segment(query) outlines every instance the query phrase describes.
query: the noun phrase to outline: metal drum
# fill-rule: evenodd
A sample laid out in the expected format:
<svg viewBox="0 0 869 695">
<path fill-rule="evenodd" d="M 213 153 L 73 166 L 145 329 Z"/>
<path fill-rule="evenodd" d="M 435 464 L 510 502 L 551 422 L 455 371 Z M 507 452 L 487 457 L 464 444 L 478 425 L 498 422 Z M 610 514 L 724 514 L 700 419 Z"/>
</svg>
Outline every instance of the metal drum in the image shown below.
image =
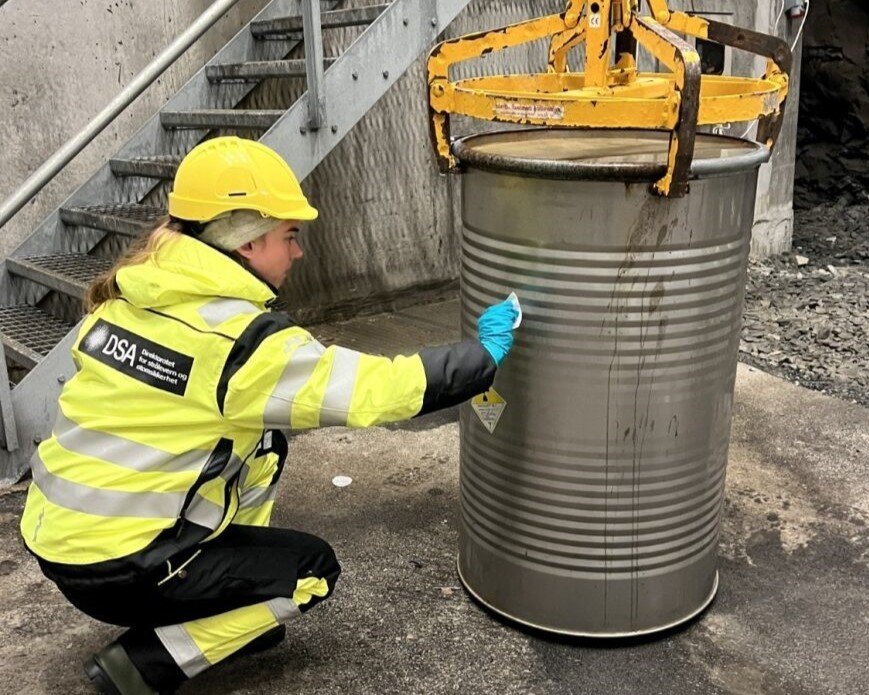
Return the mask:
<svg viewBox="0 0 869 695">
<path fill-rule="evenodd" d="M 559 633 L 606 637 L 635 635 L 666 629 L 699 614 L 711 601 L 717 589 L 716 556 L 728 449 L 741 315 L 758 167 L 769 154 L 755 143 L 713 135 L 698 135 L 689 194 L 679 200 L 655 197 L 648 184 L 663 175 L 668 135 L 649 132 L 526 130 L 476 136 L 459 141 L 453 148 L 463 167 L 462 322 L 465 336 L 476 335 L 476 316 L 515 289 L 525 311 L 513 351 L 499 370 L 493 392 L 463 407 L 461 418 L 461 525 L 459 572 L 465 587 L 486 606 L 518 622 Z"/>
</svg>

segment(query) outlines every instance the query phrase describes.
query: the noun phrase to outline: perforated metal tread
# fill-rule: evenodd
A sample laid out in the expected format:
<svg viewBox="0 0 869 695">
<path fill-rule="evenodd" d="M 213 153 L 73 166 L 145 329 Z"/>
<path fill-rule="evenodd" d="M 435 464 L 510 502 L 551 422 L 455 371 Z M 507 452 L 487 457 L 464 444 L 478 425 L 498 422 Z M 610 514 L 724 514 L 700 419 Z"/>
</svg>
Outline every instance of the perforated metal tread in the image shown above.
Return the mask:
<svg viewBox="0 0 869 695">
<path fill-rule="evenodd" d="M 212 109 L 204 110 L 165 111 L 160 113 L 161 124 L 167 129 L 184 129 L 201 128 L 205 129 L 222 128 L 245 128 L 257 130 L 268 130 L 285 112 L 281 110 L 252 110 Z"/>
<path fill-rule="evenodd" d="M 153 156 L 127 159 L 117 158 L 110 160 L 110 165 L 113 173 L 117 176 L 138 176 L 162 179 L 172 179 L 181 160 L 181 156 L 169 155 L 157 155 Z"/>
<path fill-rule="evenodd" d="M 7 267 L 11 273 L 23 277 L 70 296 L 82 299 L 87 288 L 98 275 L 111 267 L 112 263 L 110 259 L 94 257 L 82 254 L 56 254 L 51 255 L 22 258 L 6 258 Z"/>
<path fill-rule="evenodd" d="M 323 29 L 329 29 L 363 25 L 371 23 L 384 11 L 389 7 L 389 3 L 365 7 L 321 12 L 321 25 Z M 251 22 L 251 34 L 256 38 L 267 38 L 301 33 L 303 29 L 303 20 L 301 16 L 290 16 L 266 20 Z"/>
<path fill-rule="evenodd" d="M 67 224 L 85 226 L 112 232 L 128 236 L 136 236 L 151 229 L 157 220 L 166 214 L 165 210 L 158 207 L 129 203 L 131 204 L 119 204 L 84 206 L 72 208 L 61 208 L 60 213 L 61 220 Z"/>
<path fill-rule="evenodd" d="M 256 61 L 232 64 L 213 65 L 206 68 L 206 76 L 212 83 L 233 81 L 244 82 L 257 81 L 261 79 L 274 78 L 306 77 L 306 62 L 302 58 L 293 60 L 267 61 Z M 335 62 L 336 58 L 324 58 L 324 68 L 328 68 Z"/>
<path fill-rule="evenodd" d="M 0 307 L 0 335 L 8 357 L 21 366 L 30 369 L 34 368 L 68 333 L 74 326 L 58 319 L 33 306 L 22 305 L 20 306 Z"/>
</svg>

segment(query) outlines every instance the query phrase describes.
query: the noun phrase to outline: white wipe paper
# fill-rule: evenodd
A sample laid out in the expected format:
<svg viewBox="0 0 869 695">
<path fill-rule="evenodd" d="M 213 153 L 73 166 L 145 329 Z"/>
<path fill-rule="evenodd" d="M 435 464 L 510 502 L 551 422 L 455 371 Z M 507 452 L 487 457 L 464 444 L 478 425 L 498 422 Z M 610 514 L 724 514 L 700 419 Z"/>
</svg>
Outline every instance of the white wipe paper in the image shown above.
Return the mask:
<svg viewBox="0 0 869 695">
<path fill-rule="evenodd" d="M 511 302 L 516 309 L 518 313 L 518 315 L 512 327 L 514 329 L 518 328 L 521 324 L 523 316 L 521 306 L 518 297 L 515 292 L 511 292 L 507 299 Z"/>
</svg>

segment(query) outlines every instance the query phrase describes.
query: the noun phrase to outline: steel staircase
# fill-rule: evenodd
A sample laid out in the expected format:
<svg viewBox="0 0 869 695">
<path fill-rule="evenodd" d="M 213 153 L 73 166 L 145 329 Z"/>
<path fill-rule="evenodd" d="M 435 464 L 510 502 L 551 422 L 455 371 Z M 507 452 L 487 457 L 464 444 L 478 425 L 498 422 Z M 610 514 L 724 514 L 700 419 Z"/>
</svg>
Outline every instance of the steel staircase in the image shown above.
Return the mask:
<svg viewBox="0 0 869 695">
<path fill-rule="evenodd" d="M 116 152 L 114 156 L 37 227 L 1 264 L 0 282 L 0 480 L 11 482 L 23 477 L 36 445 L 51 432 L 61 386 L 74 371 L 69 352 L 81 314 L 80 301 L 93 278 L 112 264 L 134 236 L 150 229 L 163 214 L 169 186 L 180 158 L 196 144 L 215 135 L 234 134 L 257 138 L 283 155 L 301 179 L 309 174 L 464 8 L 470 0 L 395 0 L 389 3 L 346 1 L 274 0 L 272 1 Z M 358 36 L 337 56 L 324 58 L 322 31 L 358 27 Z M 303 31 L 306 24 L 314 29 L 310 36 Z"/>
</svg>

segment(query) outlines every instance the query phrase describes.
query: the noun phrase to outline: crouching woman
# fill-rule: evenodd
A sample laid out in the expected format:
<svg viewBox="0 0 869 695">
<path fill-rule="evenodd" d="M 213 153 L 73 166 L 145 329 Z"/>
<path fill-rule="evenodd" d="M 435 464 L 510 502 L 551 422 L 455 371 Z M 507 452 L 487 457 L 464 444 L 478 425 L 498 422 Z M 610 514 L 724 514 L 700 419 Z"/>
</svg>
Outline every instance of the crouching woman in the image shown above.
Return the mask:
<svg viewBox="0 0 869 695">
<path fill-rule="evenodd" d="M 41 444 L 32 462 L 33 476 L 21 525 L 22 538 L 44 572 L 74 605 L 95 619 L 129 628 L 85 665 L 87 674 L 101 692 L 129 694 L 167 692 L 232 654 L 261 650 L 282 640 L 286 624 L 331 595 L 341 569 L 329 544 L 313 535 L 269 526 L 276 489 L 288 453 L 284 431 L 335 425 L 365 427 L 402 420 L 456 404 L 486 390 L 510 347 L 516 310 L 508 301 L 489 308 L 479 319 L 479 338 L 391 359 L 323 345 L 283 314 L 272 310 L 278 290 L 302 254 L 298 238 L 302 224 L 317 218 L 292 171 L 276 153 L 257 142 L 218 137 L 195 147 L 179 166 L 169 201 L 170 219 L 141 241 L 89 289 L 86 317 L 72 351 L 77 373 L 64 387 L 52 436 Z"/>
</svg>

